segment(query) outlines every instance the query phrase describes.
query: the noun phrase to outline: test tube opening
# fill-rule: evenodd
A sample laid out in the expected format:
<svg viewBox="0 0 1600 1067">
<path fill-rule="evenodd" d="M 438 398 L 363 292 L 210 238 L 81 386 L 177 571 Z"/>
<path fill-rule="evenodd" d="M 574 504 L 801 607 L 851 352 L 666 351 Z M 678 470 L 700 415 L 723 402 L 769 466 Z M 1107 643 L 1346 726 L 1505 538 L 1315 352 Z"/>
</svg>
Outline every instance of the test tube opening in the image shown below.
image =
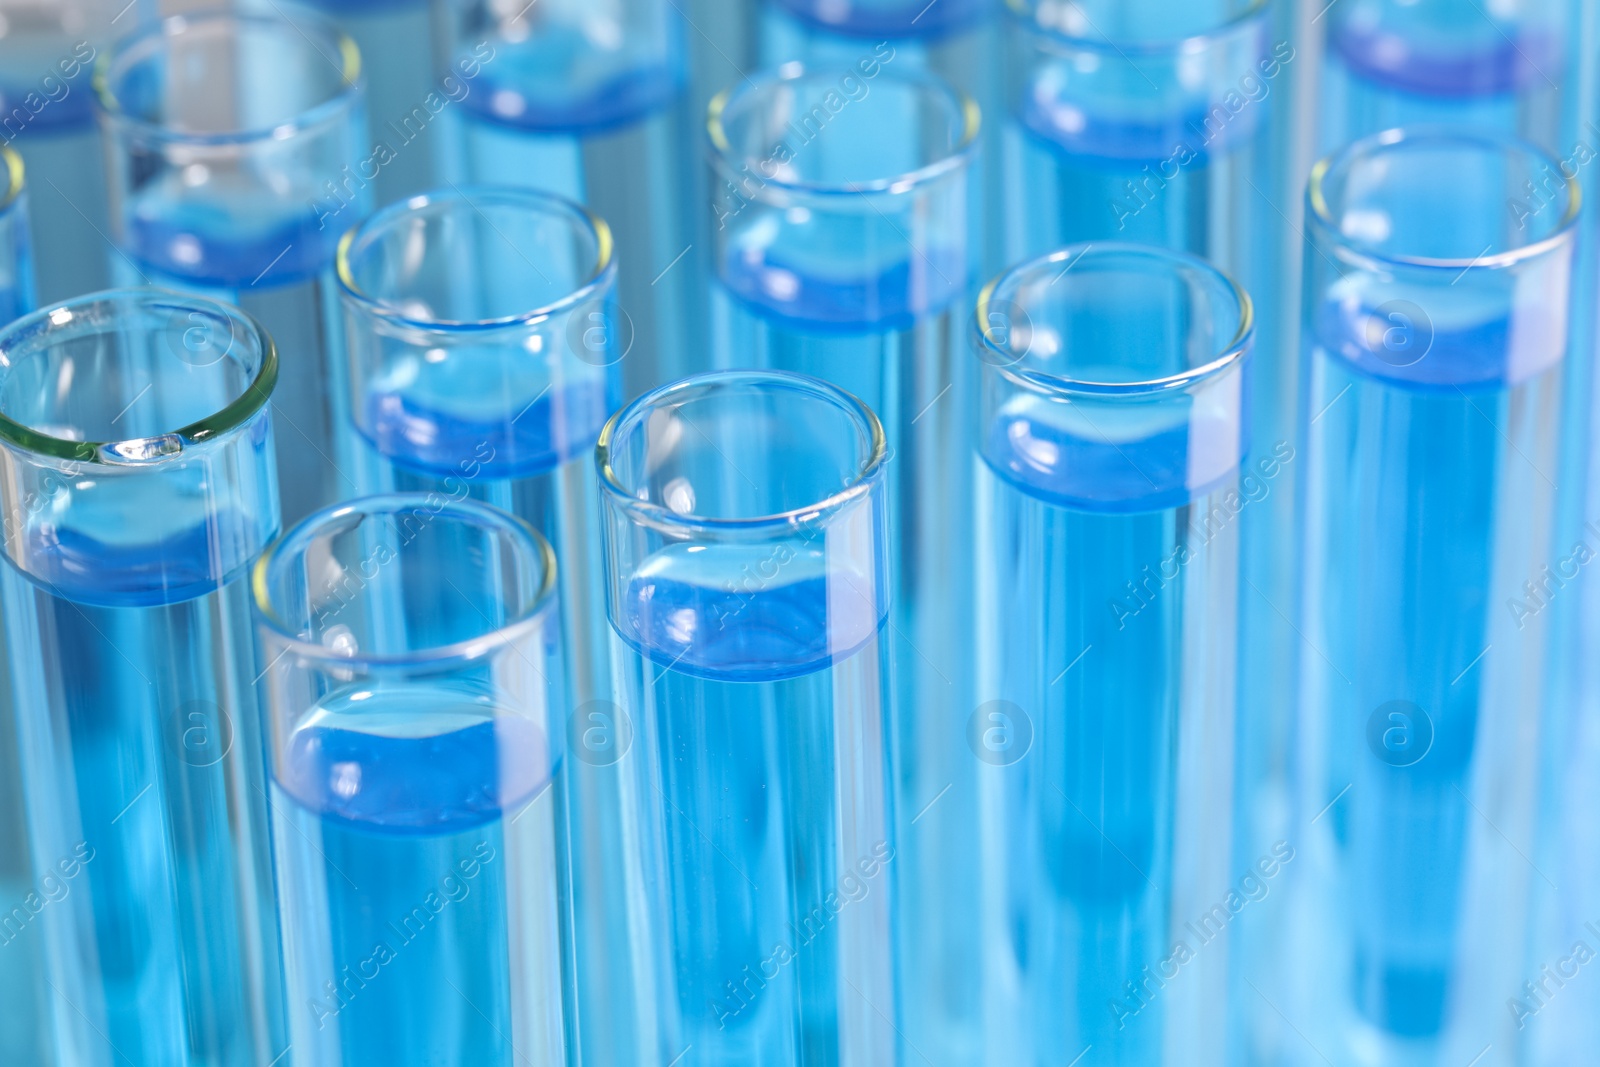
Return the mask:
<svg viewBox="0 0 1600 1067">
<path fill-rule="evenodd" d="M 99 104 L 112 122 L 138 125 L 143 136 L 210 143 L 283 140 L 286 127 L 306 126 L 357 104 L 361 60 L 353 42 L 323 18 L 297 9 L 293 19 L 220 11 L 174 16 L 138 30 L 102 59 L 95 75 Z M 272 79 L 260 76 L 268 67 L 277 73 Z"/>
<path fill-rule="evenodd" d="M 431 327 L 492 326 L 550 316 L 582 300 L 603 277 L 614 272 L 611 234 L 604 221 L 564 198 L 537 192 L 498 188 L 475 188 L 420 196 L 386 208 L 350 231 L 340 243 L 337 262 L 340 282 L 346 292 L 378 314 L 394 316 Z"/>
<path fill-rule="evenodd" d="M 369 497 L 315 514 L 287 533 L 257 564 L 253 584 L 257 610 L 275 635 L 301 659 L 333 669 L 435 668 L 479 659 L 547 625 L 554 598 L 556 568 L 549 545 L 529 526 L 506 513 L 468 501 L 450 501 L 434 496 L 400 494 Z"/>
<path fill-rule="evenodd" d="M 1109 50 L 1134 48 L 1140 51 L 1186 51 L 1192 54 L 1204 48 L 1200 38 L 1224 36 L 1237 24 L 1252 19 L 1267 7 L 1271 0 L 1204 0 L 1197 2 L 1127 4 L 1118 0 L 1081 0 L 1065 4 L 1052 0 L 1006 0 L 1013 15 L 1027 23 L 1058 36 L 1079 47 L 1103 47 Z"/>
</svg>

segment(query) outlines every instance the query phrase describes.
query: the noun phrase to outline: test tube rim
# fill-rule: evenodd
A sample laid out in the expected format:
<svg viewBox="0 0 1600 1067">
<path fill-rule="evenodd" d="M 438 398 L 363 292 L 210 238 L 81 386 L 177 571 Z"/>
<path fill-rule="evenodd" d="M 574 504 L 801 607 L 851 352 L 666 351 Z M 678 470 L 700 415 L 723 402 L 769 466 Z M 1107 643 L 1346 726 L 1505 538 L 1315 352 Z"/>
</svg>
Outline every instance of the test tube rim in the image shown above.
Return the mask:
<svg viewBox="0 0 1600 1067">
<path fill-rule="evenodd" d="M 272 337 L 254 317 L 234 306 L 207 298 L 154 287 L 108 289 L 48 305 L 18 319 L 0 330 L 0 366 L 10 366 L 7 348 L 13 337 L 56 325 L 56 315 L 90 305 L 133 302 L 141 306 L 171 304 L 175 310 L 198 308 L 230 322 L 230 330 L 241 329 L 252 335 L 261 352 L 260 363 L 251 381 L 220 411 L 155 437 L 177 438 L 182 446 L 178 451 L 139 464 L 143 466 L 188 458 L 187 446 L 205 443 L 241 428 L 268 404 L 279 375 L 279 357 Z M 0 440 L 32 453 L 55 459 L 127 468 L 129 461 L 106 460 L 105 455 L 129 444 L 153 439 L 148 437 L 114 441 L 81 441 L 49 436 L 14 420 L 0 411 Z"/>
<path fill-rule="evenodd" d="M 1464 127 L 1423 125 L 1387 129 L 1351 142 L 1320 159 L 1311 169 L 1306 192 L 1307 218 L 1313 230 L 1326 235 L 1328 245 L 1343 260 L 1362 268 L 1384 265 L 1412 270 L 1457 273 L 1505 268 L 1534 259 L 1573 240 L 1582 205 L 1581 185 L 1563 171 L 1559 161 L 1532 143 L 1518 137 Z M 1380 251 L 1342 234 L 1324 193 L 1329 173 L 1399 145 L 1430 141 L 1450 142 L 1493 147 L 1508 154 L 1520 153 L 1544 163 L 1561 175 L 1567 192 L 1567 207 L 1548 235 L 1538 240 L 1486 256 L 1470 257 L 1423 257 Z"/>
<path fill-rule="evenodd" d="M 475 185 L 432 190 L 388 205 L 363 219 L 341 236 L 335 256 L 336 273 L 341 297 L 376 318 L 404 327 L 444 334 L 459 334 L 500 330 L 508 327 L 536 325 L 589 300 L 611 283 L 617 272 L 613 236 L 605 220 L 582 205 L 559 195 L 545 191 L 493 185 Z M 351 251 L 363 236 L 371 237 L 401 217 L 433 206 L 455 202 L 479 210 L 472 196 L 522 207 L 538 205 L 588 226 L 596 243 L 596 264 L 576 289 L 556 300 L 525 312 L 479 320 L 418 319 L 363 290 L 356 282 L 350 266 Z"/>
<path fill-rule="evenodd" d="M 638 523 L 669 533 L 700 532 L 731 535 L 758 534 L 817 522 L 817 518 L 835 514 L 867 495 L 883 479 L 888 443 L 879 417 L 855 395 L 819 378 L 785 371 L 727 370 L 694 375 L 653 389 L 631 401 L 607 420 L 595 445 L 595 461 L 601 487 L 614 504 Z M 865 426 L 868 445 L 860 467 L 842 488 L 819 501 L 768 515 L 732 518 L 678 513 L 662 505 L 633 495 L 612 466 L 610 452 L 622 429 L 643 417 L 649 411 L 691 394 L 732 386 L 764 384 L 818 395 L 856 417 Z"/>
<path fill-rule="evenodd" d="M 1126 59 L 1131 55 L 1149 57 L 1193 50 L 1195 42 L 1215 42 L 1232 36 L 1262 17 L 1274 0 L 1252 0 L 1247 7 L 1205 31 L 1172 38 L 1145 41 L 1101 39 L 1075 36 L 1039 23 L 1036 16 L 1038 0 L 1004 0 L 1008 14 L 1033 33 L 1059 46 L 1076 51 L 1091 51 Z"/>
<path fill-rule="evenodd" d="M 205 146 L 247 145 L 280 140 L 297 133 L 340 120 L 363 100 L 365 83 L 361 55 L 355 40 L 323 15 L 296 5 L 294 20 L 287 16 L 220 8 L 177 14 L 153 21 L 122 37 L 96 60 L 92 84 L 95 105 L 107 126 L 137 134 L 141 139 L 160 143 Z M 316 31 L 340 58 L 341 87 L 326 99 L 283 122 L 264 127 L 203 133 L 176 130 L 165 124 L 135 117 L 124 110 L 113 87 L 113 67 L 135 54 L 135 49 L 155 47 L 153 43 L 182 33 L 192 26 L 219 22 L 278 27 L 288 26 L 327 62 L 333 62 L 313 44 L 306 30 Z"/>
<path fill-rule="evenodd" d="M 437 669 L 476 661 L 513 646 L 521 639 L 553 624 L 558 562 L 549 541 L 524 519 L 501 509 L 472 499 L 445 500 L 436 508 L 429 504 L 432 493 L 388 493 L 363 496 L 318 509 L 277 536 L 251 567 L 251 600 L 257 625 L 271 631 L 279 656 L 293 654 L 299 663 L 311 663 L 341 671 L 367 674 Z M 426 509 L 437 519 L 445 515 L 495 528 L 522 542 L 541 567 L 540 587 L 522 612 L 486 632 L 447 644 L 395 654 L 342 654 L 322 643 L 307 640 L 283 620 L 272 595 L 274 571 L 282 560 L 297 558 L 318 532 L 359 513 L 362 521 L 371 516 Z"/>
<path fill-rule="evenodd" d="M 1045 396 L 1074 396 L 1107 399 L 1145 397 L 1188 389 L 1225 374 L 1245 360 L 1253 346 L 1255 325 L 1254 306 L 1249 294 L 1232 277 L 1201 257 L 1167 248 L 1128 242 L 1082 242 L 1018 263 L 995 277 L 981 291 L 976 302 L 972 322 L 977 344 L 999 358 L 982 360 L 992 369 L 1020 388 Z M 984 327 L 991 302 L 1006 284 L 1066 262 L 1072 270 L 1084 259 L 1131 255 L 1181 266 L 1221 284 L 1221 288 L 1232 296 L 1238 307 L 1239 326 L 1220 353 L 1203 364 L 1178 373 L 1140 381 L 1120 382 L 1093 381 L 1058 375 L 1020 373 L 1000 360 L 1010 359 Z"/>
<path fill-rule="evenodd" d="M 976 158 L 982 125 L 981 110 L 976 100 L 933 73 L 920 70 L 880 70 L 879 77 L 944 95 L 961 121 L 961 132 L 956 144 L 943 156 L 912 170 L 888 177 L 853 183 L 794 181 L 762 175 L 763 188 L 770 186 L 784 192 L 820 199 L 869 196 L 876 194 L 903 195 L 921 189 L 949 173 L 969 167 Z M 707 106 L 705 131 L 711 163 L 723 174 L 736 175 L 742 165 L 759 165 L 760 161 L 734 152 L 727 139 L 723 119 L 729 105 L 773 86 L 815 77 L 857 75 L 853 67 L 824 65 L 812 68 L 795 60 L 754 74 L 714 95 Z"/>
<path fill-rule="evenodd" d="M 6 191 L 0 197 L 0 213 L 6 213 L 17 204 L 25 188 L 26 167 L 23 158 L 9 145 L 0 145 L 0 160 L 4 163 L 7 179 Z"/>
</svg>

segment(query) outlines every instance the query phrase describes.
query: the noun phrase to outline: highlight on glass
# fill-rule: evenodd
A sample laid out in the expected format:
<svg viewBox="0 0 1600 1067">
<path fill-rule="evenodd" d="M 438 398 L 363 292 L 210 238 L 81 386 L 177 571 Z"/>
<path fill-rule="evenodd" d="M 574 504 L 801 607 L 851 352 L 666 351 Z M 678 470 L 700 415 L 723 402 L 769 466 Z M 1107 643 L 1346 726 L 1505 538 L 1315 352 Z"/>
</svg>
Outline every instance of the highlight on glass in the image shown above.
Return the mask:
<svg viewBox="0 0 1600 1067">
<path fill-rule="evenodd" d="M 971 424 L 974 371 L 962 329 L 980 250 L 972 209 L 979 117 L 973 103 L 932 76 L 874 63 L 859 67 L 811 70 L 795 64 L 764 74 L 712 101 L 709 126 L 716 217 L 713 362 L 718 368 L 756 368 L 811 374 L 846 389 L 879 414 L 895 461 L 885 467 L 885 493 L 895 502 L 888 534 L 894 559 L 891 642 L 902 765 L 896 785 L 898 815 L 908 821 L 948 787 L 954 795 L 915 832 L 901 826 L 903 989 L 908 1041 L 914 1046 L 968 1040 L 976 1025 L 976 767 L 961 737 L 971 705 Z"/>
<path fill-rule="evenodd" d="M 265 1064 L 284 1050 L 278 936 L 274 918 L 256 679 L 259 670 L 249 629 L 246 571 L 279 527 L 269 403 L 279 369 L 273 342 L 253 319 L 217 302 L 153 290 L 103 292 L 43 309 L 0 331 L 0 485 L 6 533 L 0 592 L 17 720 L 26 822 L 35 870 L 57 874 L 68 889 L 31 920 L 45 948 L 52 1042 L 62 1062 Z"/>
<path fill-rule="evenodd" d="M 620 305 L 633 341 L 622 371 L 629 396 L 701 368 L 704 251 L 694 221 L 704 210 L 691 196 L 695 144 L 688 114 L 682 16 L 674 0 L 624 0 L 598 5 L 589 0 L 544 0 L 532 6 L 484 0 L 462 0 L 449 9 L 448 54 L 455 60 L 481 65 L 480 85 L 464 98 L 455 120 L 460 142 L 447 179 L 544 189 L 581 203 L 611 224 L 618 243 Z"/>
<path fill-rule="evenodd" d="M 638 793 L 638 824 L 663 840 L 667 927 L 648 939 L 667 948 L 670 968 L 660 1008 L 671 1059 L 691 1044 L 698 1062 L 715 1066 L 766 1062 L 899 1063 L 890 899 L 899 870 L 891 810 L 888 651 L 883 635 L 889 600 L 885 438 L 874 414 L 851 395 L 814 378 L 770 372 L 721 372 L 684 380 L 639 398 L 608 422 L 596 451 L 606 510 L 605 542 L 619 700 L 638 733 L 634 748 L 648 760 L 650 787 Z"/>
<path fill-rule="evenodd" d="M 111 168 L 112 268 L 117 279 L 200 293 L 238 305 L 270 328 L 287 360 L 273 406 L 284 516 L 291 521 L 354 491 L 335 452 L 333 425 L 346 391 L 339 353 L 328 345 L 337 332 L 324 319 L 332 294 L 334 252 L 339 235 L 364 215 L 372 193 L 358 166 L 368 149 L 359 56 L 351 40 L 317 15 L 299 8 L 285 16 L 280 9 L 264 15 L 215 10 L 166 18 L 124 38 L 102 60 L 97 86 Z"/>
<path fill-rule="evenodd" d="M 1259 495 L 1261 481 L 1241 473 L 1248 424 L 1246 370 L 1253 342 L 1251 302 L 1230 280 L 1198 258 L 1146 246 L 1100 243 L 1065 248 L 1012 269 L 982 291 L 974 318 L 982 373 L 976 513 L 978 703 L 971 709 L 966 738 L 980 764 L 984 861 L 980 874 L 984 1054 L 996 1063 L 1066 1062 L 1092 1048 L 1098 1062 L 1133 1067 L 1166 1061 L 1177 1046 L 1185 1064 L 1226 1065 L 1231 952 L 1226 946 L 1245 901 L 1261 900 L 1295 853 L 1293 841 L 1257 846 L 1235 840 L 1235 659 L 1241 514 Z"/>
<path fill-rule="evenodd" d="M 1544 672 L 1550 613 L 1536 586 L 1554 560 L 1557 471 L 1579 196 L 1555 160 L 1522 142 L 1472 131 L 1395 130 L 1356 143 L 1316 166 L 1308 193 L 1306 338 L 1305 640 L 1300 732 L 1307 900 L 1290 1012 L 1326 1055 L 1386 1065 L 1518 1044 L 1520 1025 L 1506 998 L 1518 996 L 1528 964 L 1556 946 L 1530 942 L 1531 893 L 1545 880 L 1531 862 L 1540 794 L 1539 747 L 1550 717 Z M 1519 223 L 1506 205 L 1528 181 L 1556 192 L 1550 208 Z M 1563 930 L 1551 932 L 1565 950 L 1572 941 Z"/>
<path fill-rule="evenodd" d="M 103 289 L 111 282 L 104 235 L 108 232 L 106 163 L 93 108 L 92 71 L 113 36 L 133 30 L 155 7 L 147 0 L 3 0 L 0 4 L 5 33 L 0 34 L 0 141 L 22 153 L 33 176 L 29 212 L 37 241 L 39 298 L 48 303 Z"/>
<path fill-rule="evenodd" d="M 26 186 L 24 161 L 11 147 L 0 147 L 0 164 L 4 167 L 5 187 L 0 192 L 0 324 L 8 323 L 35 308 L 35 279 L 32 232 L 29 217 L 29 198 Z"/>
<path fill-rule="evenodd" d="M 258 561 L 253 576 L 255 613 L 263 660 L 278 905 L 283 930 L 289 1035 L 295 1064 L 349 1065 L 385 1062 L 564 1063 L 569 1034 L 564 812 L 552 780 L 562 761 L 564 740 L 555 561 L 547 542 L 521 520 L 486 505 L 428 493 L 366 497 L 316 513 L 285 534 Z"/>
</svg>

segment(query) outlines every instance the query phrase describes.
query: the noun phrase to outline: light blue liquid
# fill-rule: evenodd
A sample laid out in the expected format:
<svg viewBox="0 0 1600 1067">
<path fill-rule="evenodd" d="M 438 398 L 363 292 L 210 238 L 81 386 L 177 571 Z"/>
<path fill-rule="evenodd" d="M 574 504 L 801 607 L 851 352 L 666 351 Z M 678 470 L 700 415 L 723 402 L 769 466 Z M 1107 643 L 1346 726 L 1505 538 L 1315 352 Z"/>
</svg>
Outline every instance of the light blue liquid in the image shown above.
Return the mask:
<svg viewBox="0 0 1600 1067">
<path fill-rule="evenodd" d="M 35 870 L 61 869 L 62 860 L 83 860 L 64 895 L 35 917 L 24 934 L 49 946 L 52 1014 L 62 1062 L 254 1066 L 282 1052 L 277 931 L 264 843 L 267 803 L 259 775 L 262 759 L 253 683 L 255 657 L 242 572 L 217 581 L 208 573 L 208 546 L 228 537 L 196 525 L 186 535 L 152 545 L 112 546 L 67 529 L 31 547 L 36 577 L 24 576 L 8 558 L 4 568 L 7 632 L 20 718 L 20 740 Z M 245 529 L 237 515 L 214 518 L 213 530 Z M 248 976 L 265 973 L 270 988 L 253 988 Z"/>
<path fill-rule="evenodd" d="M 674 546 L 647 560 L 613 609 L 617 671 L 657 782 L 647 801 L 658 806 L 665 830 L 676 1021 L 689 1064 L 727 1066 L 896 1064 L 890 921 L 891 879 L 899 876 L 884 788 L 888 772 L 886 717 L 880 700 L 887 657 L 880 621 L 869 609 L 852 615 L 850 581 L 872 596 L 863 578 L 829 573 L 820 546 L 803 547 L 777 566 L 778 583 L 744 591 L 727 583 L 726 559 L 703 562 L 730 547 Z M 768 557 L 768 546 L 751 545 L 751 566 Z"/>
<path fill-rule="evenodd" d="M 1228 954 L 1223 926 L 1205 912 L 1226 898 L 1231 871 L 1233 640 L 1238 515 L 1236 482 L 1192 487 L 1184 484 L 1191 428 L 1185 423 L 1113 447 L 1087 439 L 1059 420 L 1072 406 L 1004 407 L 988 430 L 977 472 L 979 686 L 986 697 L 970 743 L 989 752 L 980 780 L 985 836 L 982 864 L 988 1045 L 980 1062 L 1045 1067 L 1073 1061 L 1133 1067 L 1163 1062 L 1181 1019 L 1186 1063 L 1219 1063 Z M 1193 956 L 1185 963 L 1169 963 L 1180 940 Z"/>
<path fill-rule="evenodd" d="M 619 304 L 626 317 L 631 347 L 621 364 L 628 396 L 702 368 L 691 339 L 702 329 L 702 254 L 694 223 L 707 209 L 688 200 L 698 127 L 686 113 L 682 73 L 651 57 L 595 51 L 575 34 L 573 39 L 543 40 L 537 48 L 496 41 L 497 52 L 459 107 L 463 181 L 544 189 L 582 203 L 610 225 L 619 264 Z"/>
<path fill-rule="evenodd" d="M 535 724 L 449 684 L 423 683 L 385 688 L 382 684 L 336 691 L 305 716 L 287 739 L 274 784 L 275 846 L 284 922 L 289 1014 L 297 1064 L 519 1063 L 553 1067 L 566 1063 L 563 983 L 565 894 L 558 855 L 561 812 L 548 786 L 553 761 L 547 737 Z"/>
<path fill-rule="evenodd" d="M 1326 904 L 1339 918 L 1336 930 L 1314 930 L 1313 939 L 1334 938 L 1311 982 L 1330 1050 L 1376 1044 L 1392 1063 L 1445 1046 L 1482 1048 L 1507 1022 L 1493 1012 L 1523 981 L 1524 924 L 1534 872 L 1528 865 L 1535 791 L 1532 742 L 1540 730 L 1544 613 L 1521 619 L 1509 606 L 1548 557 L 1555 488 L 1539 471 L 1555 471 L 1562 368 L 1507 367 L 1505 320 L 1439 328 L 1421 362 L 1399 369 L 1378 363 L 1358 334 L 1360 321 L 1329 305 L 1316 316 L 1310 357 L 1309 410 L 1316 413 L 1308 487 L 1309 603 L 1321 606 L 1308 621 L 1307 640 L 1323 654 L 1305 664 L 1315 746 L 1325 755 L 1311 810 L 1336 800 L 1317 823 L 1318 843 L 1335 869 Z"/>
<path fill-rule="evenodd" d="M 128 207 L 124 250 L 110 253 L 119 284 L 159 286 L 230 302 L 262 321 L 280 353 L 280 376 L 273 393 L 272 409 L 283 520 L 288 525 L 324 505 L 355 495 L 356 485 L 332 431 L 332 412 L 345 410 L 346 378 L 340 338 L 325 323 L 339 321 L 328 301 L 337 299 L 331 263 L 342 226 L 333 221 L 322 227 L 300 204 L 285 204 L 261 191 L 252 200 L 222 192 L 212 199 L 179 198 L 159 184 L 140 193 Z M 352 226 L 359 216 L 353 211 L 343 218 Z M 209 343 L 222 347 L 226 339 L 216 338 Z"/>
<path fill-rule="evenodd" d="M 970 468 L 967 447 L 973 357 L 963 344 L 962 298 L 970 278 L 963 256 L 934 249 L 921 256 L 884 232 L 887 262 L 863 262 L 859 247 L 764 248 L 750 240 L 730 249 L 713 296 L 716 349 L 720 366 L 792 371 L 820 377 L 856 395 L 880 417 L 889 445 L 888 480 L 894 584 L 888 644 L 892 651 L 898 754 L 898 860 L 906 889 L 901 906 L 908 1019 L 919 1019 L 924 1011 L 941 1020 L 967 1019 L 978 999 L 977 945 L 972 924 L 951 918 L 965 914 L 977 895 L 974 761 L 962 738 L 972 707 Z M 935 799 L 940 804 L 913 828 L 908 822 Z"/>
</svg>

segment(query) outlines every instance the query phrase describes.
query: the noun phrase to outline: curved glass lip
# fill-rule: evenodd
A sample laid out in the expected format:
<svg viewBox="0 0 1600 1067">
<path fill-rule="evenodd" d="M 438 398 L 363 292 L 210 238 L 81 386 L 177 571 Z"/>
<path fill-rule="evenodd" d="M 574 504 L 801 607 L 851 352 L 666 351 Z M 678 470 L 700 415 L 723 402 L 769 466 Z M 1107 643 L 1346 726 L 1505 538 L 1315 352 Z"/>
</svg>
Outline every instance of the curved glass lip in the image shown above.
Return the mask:
<svg viewBox="0 0 1600 1067">
<path fill-rule="evenodd" d="M 620 509 L 639 521 L 654 528 L 674 531 L 745 532 L 790 526 L 816 516 L 836 512 L 869 493 L 882 476 L 887 455 L 886 437 L 877 415 L 854 395 L 818 378 L 789 372 L 736 370 L 700 374 L 662 386 L 641 395 L 610 417 L 602 429 L 595 448 L 595 460 L 601 487 Z M 843 488 L 815 503 L 763 516 L 728 518 L 681 514 L 659 504 L 636 497 L 622 483 L 610 461 L 614 441 L 658 408 L 731 386 L 764 386 L 812 394 L 853 414 L 865 429 L 868 442 L 865 459 Z"/>
<path fill-rule="evenodd" d="M 251 593 L 257 624 L 271 631 L 275 640 L 302 660 L 342 670 L 381 671 L 388 669 L 424 668 L 479 659 L 549 624 L 557 587 L 557 561 L 549 542 L 533 527 L 513 514 L 470 499 L 447 501 L 435 509 L 429 502 L 429 493 L 394 493 L 364 496 L 317 510 L 284 532 L 267 547 L 251 569 Z M 542 584 L 525 610 L 493 629 L 459 641 L 400 654 L 368 654 L 342 655 L 324 644 L 308 640 L 283 621 L 271 594 L 273 573 L 287 561 L 299 557 L 317 535 L 349 528 L 366 517 L 420 510 L 431 512 L 433 522 L 446 517 L 503 532 L 539 561 Z"/>
<path fill-rule="evenodd" d="M 1179 267 L 1198 273 L 1232 296 L 1238 311 L 1239 326 L 1217 355 L 1200 366 L 1158 378 L 1126 382 L 1104 382 L 1038 373 L 1020 373 L 1011 365 L 985 360 L 993 369 L 1018 386 L 1043 395 L 1075 395 L 1105 398 L 1134 397 L 1187 389 L 1223 374 L 1242 363 L 1253 345 L 1254 311 L 1250 295 L 1226 274 L 1201 257 L 1155 246 L 1121 242 L 1088 242 L 1072 245 L 1012 267 L 989 282 L 978 295 L 973 321 L 978 343 L 1001 359 L 1021 362 L 998 344 L 986 326 L 990 303 L 1014 284 L 1042 274 L 1057 274 L 1079 267 L 1081 261 L 1110 256 L 1139 256 L 1175 269 Z"/>
<path fill-rule="evenodd" d="M 153 287 L 115 289 L 89 294 L 41 308 L 0 329 L 0 364 L 9 364 L 7 349 L 12 338 L 46 324 L 54 325 L 61 314 L 91 305 L 117 303 L 170 306 L 175 311 L 186 309 L 200 310 L 230 321 L 230 330 L 253 335 L 263 356 L 254 378 L 235 399 L 214 414 L 155 437 L 176 437 L 186 444 L 199 444 L 238 429 L 265 407 L 269 401 L 279 373 L 278 353 L 270 335 L 255 318 L 233 306 L 206 298 Z M 69 440 L 40 433 L 0 413 L 0 440 L 33 453 L 55 459 L 123 467 L 129 464 L 104 460 L 102 452 L 154 438 L 148 437 L 106 442 Z M 182 451 L 150 461 L 155 463 L 182 458 Z"/>
<path fill-rule="evenodd" d="M 892 176 L 853 183 L 796 181 L 760 176 L 765 186 L 810 196 L 827 197 L 880 193 L 900 194 L 932 182 L 950 172 L 967 166 L 975 157 L 982 113 L 975 100 L 936 76 L 924 71 L 899 71 L 881 70 L 879 76 L 928 92 L 943 94 L 962 120 L 960 140 L 948 153 L 918 168 Z M 743 164 L 757 165 L 759 160 L 733 154 L 722 120 L 728 106 L 736 101 L 778 85 L 815 77 L 860 76 L 853 68 L 828 66 L 808 67 L 795 60 L 771 70 L 756 73 L 739 84 L 717 93 L 707 106 L 706 132 L 714 164 L 735 173 Z"/>
<path fill-rule="evenodd" d="M 363 93 L 361 54 L 353 39 L 320 14 L 295 5 L 295 20 L 281 14 L 267 15 L 222 8 L 173 15 L 147 23 L 120 39 L 96 61 L 93 79 L 94 98 L 103 116 L 110 122 L 138 132 L 143 138 L 168 143 L 215 146 L 279 140 L 320 124 L 327 119 L 357 105 Z M 285 121 L 269 127 L 202 133 L 185 132 L 129 115 L 123 109 L 113 88 L 114 69 L 151 42 L 185 33 L 190 27 L 214 23 L 287 27 L 325 58 L 306 33 L 316 33 L 340 59 L 341 88 L 333 95 Z"/>
<path fill-rule="evenodd" d="M 1573 239 L 1582 204 L 1581 186 L 1561 169 L 1561 163 L 1533 144 L 1519 138 L 1467 128 L 1441 126 L 1397 127 L 1356 140 L 1314 164 L 1307 186 L 1307 214 L 1313 225 L 1326 232 L 1336 249 L 1349 252 L 1366 261 L 1410 268 L 1459 272 L 1481 268 L 1497 269 L 1535 258 Z M 1341 232 L 1327 202 L 1325 188 L 1329 174 L 1375 156 L 1395 146 L 1429 141 L 1489 147 L 1509 154 L 1520 153 L 1542 161 L 1563 178 L 1568 195 L 1567 208 L 1550 233 L 1536 241 L 1487 256 L 1434 258 L 1385 252 L 1353 240 Z"/>
<path fill-rule="evenodd" d="M 0 147 L 0 157 L 3 161 L 7 177 L 7 183 L 4 194 L 0 196 L 0 213 L 6 212 L 13 207 L 21 196 L 25 187 L 26 170 L 24 160 L 8 143 Z"/>
<path fill-rule="evenodd" d="M 542 191 L 498 186 L 470 186 L 426 192 L 389 205 L 368 216 L 345 233 L 338 244 L 335 258 L 336 274 L 342 295 L 372 316 L 409 327 L 443 333 L 496 330 L 511 326 L 536 324 L 589 300 L 616 275 L 613 237 L 608 223 L 585 207 L 559 195 Z M 563 215 L 588 230 L 596 245 L 596 264 L 575 290 L 552 302 L 517 314 L 481 320 L 418 319 L 405 314 L 400 309 L 360 289 L 354 278 L 350 262 L 358 241 L 375 237 L 398 221 L 439 205 L 464 204 L 476 212 L 481 202 L 492 202 L 533 212 Z"/>
<path fill-rule="evenodd" d="M 1252 0 L 1246 8 L 1202 32 L 1172 38 L 1143 41 L 1116 40 L 1073 36 L 1039 23 L 1037 19 L 1038 0 L 1004 0 L 1009 13 L 1026 24 L 1029 29 L 1046 38 L 1074 49 L 1116 54 L 1125 57 L 1129 54 L 1148 56 L 1179 51 L 1195 42 L 1212 42 L 1231 36 L 1248 24 L 1260 18 L 1274 0 Z"/>
</svg>

